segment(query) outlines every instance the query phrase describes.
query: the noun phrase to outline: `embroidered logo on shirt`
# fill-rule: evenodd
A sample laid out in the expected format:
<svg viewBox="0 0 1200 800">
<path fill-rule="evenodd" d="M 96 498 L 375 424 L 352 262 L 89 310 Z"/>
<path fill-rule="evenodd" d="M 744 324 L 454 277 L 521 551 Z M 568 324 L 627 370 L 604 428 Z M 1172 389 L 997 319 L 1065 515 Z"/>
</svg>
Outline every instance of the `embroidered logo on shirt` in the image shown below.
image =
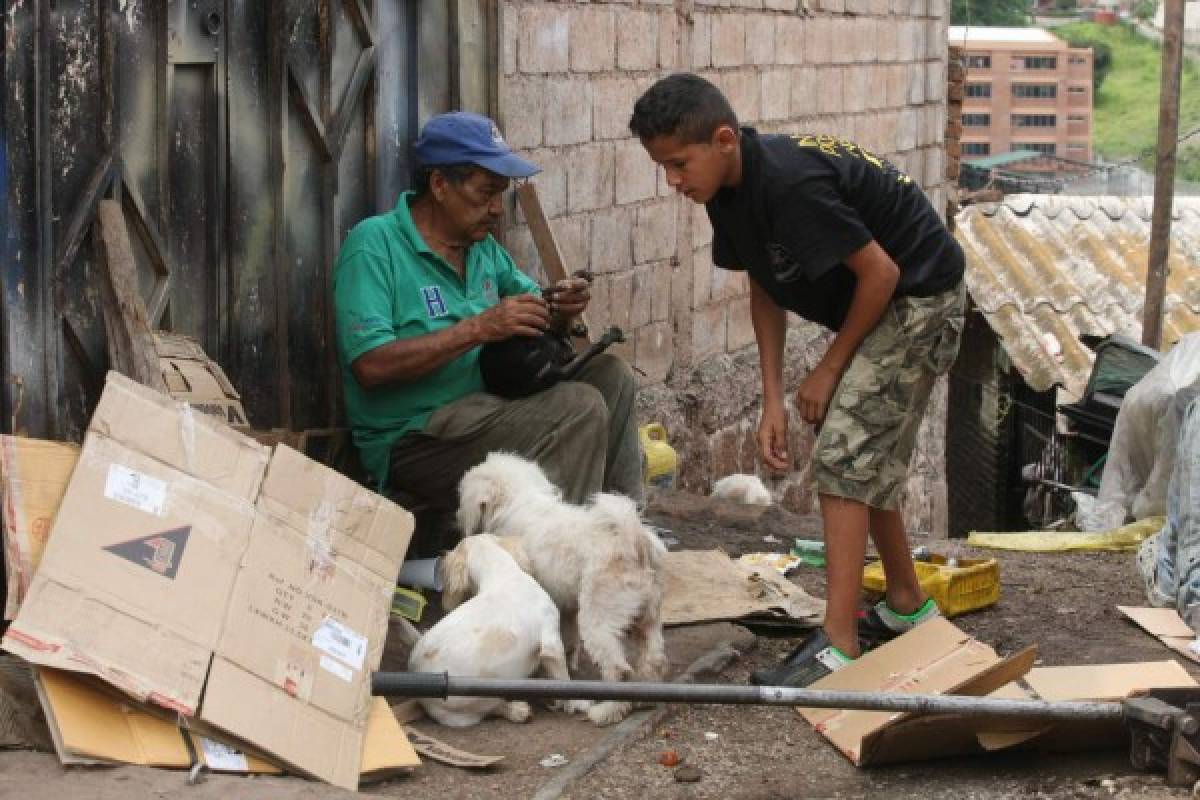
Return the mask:
<svg viewBox="0 0 1200 800">
<path fill-rule="evenodd" d="M 421 293 L 426 306 L 429 317 L 435 319 L 447 316 L 448 310 L 444 301 L 439 287 L 435 285 L 427 286 L 421 288 Z"/>
<path fill-rule="evenodd" d="M 487 301 L 487 302 L 495 304 L 499 301 L 499 295 L 495 283 L 489 278 L 483 282 L 482 289 L 484 297 Z"/>
</svg>

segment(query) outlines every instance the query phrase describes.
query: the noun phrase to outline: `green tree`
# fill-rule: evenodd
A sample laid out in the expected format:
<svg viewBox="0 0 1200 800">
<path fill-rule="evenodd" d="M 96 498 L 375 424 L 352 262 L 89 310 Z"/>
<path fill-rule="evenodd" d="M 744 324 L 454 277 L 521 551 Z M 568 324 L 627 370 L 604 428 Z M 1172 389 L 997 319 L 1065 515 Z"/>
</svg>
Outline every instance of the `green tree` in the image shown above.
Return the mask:
<svg viewBox="0 0 1200 800">
<path fill-rule="evenodd" d="M 1056 32 L 1065 39 L 1071 47 L 1084 48 L 1090 48 L 1093 52 L 1093 84 L 1094 92 L 1099 90 L 1112 67 L 1113 57 L 1112 45 L 1097 36 L 1089 35 L 1087 28 L 1081 30 L 1072 28 L 1060 29 Z"/>
<path fill-rule="evenodd" d="M 1028 0 L 952 0 L 951 11 L 951 25 L 1024 27 L 1030 24 L 1030 8 Z"/>
</svg>

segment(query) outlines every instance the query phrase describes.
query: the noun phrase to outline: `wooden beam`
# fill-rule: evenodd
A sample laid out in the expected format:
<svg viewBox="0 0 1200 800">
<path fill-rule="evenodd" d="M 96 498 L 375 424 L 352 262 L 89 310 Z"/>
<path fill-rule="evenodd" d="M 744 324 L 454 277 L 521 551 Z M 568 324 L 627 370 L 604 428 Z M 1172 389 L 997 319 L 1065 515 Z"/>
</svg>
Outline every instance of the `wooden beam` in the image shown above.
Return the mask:
<svg viewBox="0 0 1200 800">
<path fill-rule="evenodd" d="M 104 267 L 105 304 L 103 309 L 107 334 L 107 348 L 111 368 L 149 387 L 166 392 L 166 387 L 162 375 L 146 308 L 138 288 L 136 266 L 121 205 L 118 201 L 107 199 L 98 204 L 96 222 L 98 253 Z"/>
<path fill-rule="evenodd" d="M 528 225 L 546 275 L 553 283 L 568 278 L 569 274 L 556 239 L 543 210 L 535 185 L 527 180 L 516 188 L 517 198 Z M 589 344 L 593 341 L 589 326 L 588 333 L 580 338 Z M 587 324 L 586 315 L 581 315 L 586 328 Z"/>
</svg>

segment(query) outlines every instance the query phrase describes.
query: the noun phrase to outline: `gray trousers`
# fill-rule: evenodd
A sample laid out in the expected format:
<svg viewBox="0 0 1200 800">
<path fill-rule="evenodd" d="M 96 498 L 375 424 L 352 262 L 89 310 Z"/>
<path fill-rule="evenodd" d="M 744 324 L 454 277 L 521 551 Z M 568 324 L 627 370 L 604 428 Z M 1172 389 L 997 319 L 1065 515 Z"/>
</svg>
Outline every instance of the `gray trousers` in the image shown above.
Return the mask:
<svg viewBox="0 0 1200 800">
<path fill-rule="evenodd" d="M 464 473 L 495 451 L 512 452 L 538 462 L 569 502 L 581 504 L 599 490 L 625 494 L 641 505 L 643 501 L 642 463 L 633 412 L 636 389 L 633 373 L 623 360 L 611 354 L 601 354 L 588 363 L 575 380 L 562 382 L 541 393 L 511 401 L 482 392 L 469 395 L 434 412 L 422 432 L 405 435 L 393 446 L 388 484 L 442 511 L 458 508 L 457 487 Z"/>
</svg>

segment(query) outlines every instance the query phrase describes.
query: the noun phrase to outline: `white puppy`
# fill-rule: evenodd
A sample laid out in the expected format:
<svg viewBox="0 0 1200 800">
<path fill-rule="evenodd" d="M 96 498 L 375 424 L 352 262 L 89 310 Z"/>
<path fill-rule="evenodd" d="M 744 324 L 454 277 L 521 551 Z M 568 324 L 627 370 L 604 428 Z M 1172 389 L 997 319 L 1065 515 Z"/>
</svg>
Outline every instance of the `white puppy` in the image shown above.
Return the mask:
<svg viewBox="0 0 1200 800">
<path fill-rule="evenodd" d="M 464 677 L 529 678 L 541 667 L 551 679 L 569 680 L 559 625 L 559 614 L 554 602 L 518 562 L 524 554 L 510 542 L 502 546 L 493 535 L 483 535 L 467 538 L 442 558 L 443 604 L 450 612 L 418 640 L 409 659 L 409 670 L 446 673 Z M 532 713 L 526 702 L 508 702 L 499 698 L 453 697 L 447 699 L 423 698 L 418 701 L 433 720 L 451 727 L 473 726 L 489 715 L 501 716 L 513 722 L 526 722 Z M 586 710 L 591 704 L 568 704 L 568 710 Z"/>
<path fill-rule="evenodd" d="M 771 505 L 772 501 L 770 492 L 758 476 L 746 474 L 732 474 L 720 479 L 714 484 L 711 496 L 717 498 L 748 505 Z"/>
<path fill-rule="evenodd" d="M 467 472 L 460 485 L 459 525 L 467 537 L 485 530 L 502 537 L 520 537 L 535 577 L 558 606 L 569 629 L 575 628 L 583 648 L 599 668 L 603 680 L 618 681 L 632 676 L 642 680 L 659 680 L 668 668 L 660 616 L 665 581 L 661 567 L 665 547 L 642 523 L 633 500 L 614 494 L 597 494 L 587 506 L 568 505 L 537 464 L 510 453 L 491 453 L 484 462 Z M 630 703 L 601 702 L 588 709 L 589 718 L 598 725 L 616 723 L 630 712 Z M 568 636 L 568 645 L 574 650 L 574 636 Z"/>
</svg>

